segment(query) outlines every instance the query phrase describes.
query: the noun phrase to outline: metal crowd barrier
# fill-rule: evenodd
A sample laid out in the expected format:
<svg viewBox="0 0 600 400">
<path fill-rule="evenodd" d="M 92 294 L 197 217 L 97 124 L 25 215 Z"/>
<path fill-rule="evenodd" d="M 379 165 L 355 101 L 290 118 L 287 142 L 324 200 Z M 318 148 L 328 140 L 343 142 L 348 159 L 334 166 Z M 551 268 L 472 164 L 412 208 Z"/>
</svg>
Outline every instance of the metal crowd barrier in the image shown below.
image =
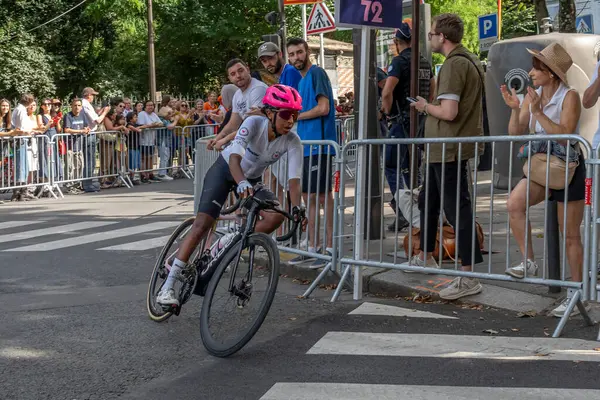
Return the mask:
<svg viewBox="0 0 600 400">
<path fill-rule="evenodd" d="M 590 271 L 590 278 L 591 284 L 590 299 L 597 302 L 600 302 L 600 284 L 598 281 L 599 272 L 598 258 L 598 254 L 600 227 L 600 145 L 593 152 L 587 154 L 593 154 L 594 158 L 593 160 L 589 160 L 589 164 L 593 169 L 593 178 L 589 178 L 590 182 L 586 181 L 586 188 L 589 182 L 593 184 L 593 199 L 587 197 L 588 193 L 586 191 L 586 204 L 588 200 L 592 201 L 592 207 L 593 211 L 592 220 L 591 246 Z M 600 342 L 600 330 L 597 339 Z"/>
<path fill-rule="evenodd" d="M 219 126 L 218 124 L 208 124 L 204 125 L 187 126 L 183 128 L 179 142 L 180 144 L 180 154 L 186 157 L 181 156 L 181 165 L 186 176 L 191 179 L 194 175 L 194 164 L 196 149 L 195 143 L 200 139 L 212 136 L 216 134 Z"/>
<path fill-rule="evenodd" d="M 298 237 L 279 246 L 281 251 L 289 253 L 294 256 L 310 257 L 310 263 L 321 259 L 321 263 L 317 268 L 325 267 L 318 277 L 305 292 L 304 296 L 309 296 L 326 275 L 331 272 L 341 278 L 337 265 L 337 242 L 334 228 L 338 223 L 336 210 L 339 206 L 340 148 L 335 141 L 303 141 L 307 153 L 314 154 L 308 161 L 308 170 L 322 171 L 322 174 L 303 176 L 300 185 L 306 184 L 306 190 L 311 192 L 310 196 L 302 196 L 310 220 L 306 233 L 298 232 Z M 287 153 L 275 163 L 268 168 L 262 178 L 263 182 L 278 198 L 284 208 L 290 209 L 288 177 L 289 167 Z M 206 146 L 211 136 L 197 140 L 195 157 L 196 165 L 196 170 L 194 182 L 194 210 L 197 210 L 206 173 L 219 156 L 218 151 L 208 150 Z M 223 221 L 218 225 L 227 229 L 231 226 L 232 221 Z M 311 247 L 323 250 L 319 253 L 310 250 Z M 326 252 L 327 248 L 331 248 L 331 255 Z M 330 156 L 318 156 L 318 154 L 330 154 Z M 275 235 L 286 228 L 282 227 Z"/>
<path fill-rule="evenodd" d="M 53 157 L 50 139 L 47 135 L 26 135 L 6 137 L 0 138 L 0 190 L 26 191 L 33 189 L 38 189 L 37 196 L 39 197 L 44 191 L 48 191 L 54 198 L 58 198 L 55 192 L 58 188 L 52 179 Z"/>
<path fill-rule="evenodd" d="M 444 206 L 444 185 L 441 186 L 441 204 L 432 204 L 430 190 L 438 190 L 431 180 L 436 179 L 429 168 L 432 150 L 446 154 L 448 150 L 457 149 L 459 159 L 472 147 L 475 160 L 480 154 L 479 145 L 488 142 L 492 145 L 492 158 L 496 157 L 496 143 L 509 143 L 509 177 L 513 174 L 513 168 L 522 168 L 513 164 L 513 155 L 523 143 L 529 143 L 527 156 L 531 157 L 532 142 L 540 140 L 539 135 L 535 140 L 530 136 L 498 136 L 494 137 L 418 139 L 387 139 L 352 141 L 345 145 L 342 152 L 342 169 L 354 161 L 357 165 L 356 180 L 342 175 L 342 204 L 338 211 L 340 215 L 337 235 L 339 239 L 340 262 L 346 266 L 332 301 L 339 296 L 342 284 L 354 272 L 354 299 L 360 299 L 362 295 L 362 266 L 451 276 L 534 284 L 575 289 L 575 293 L 554 333 L 554 337 L 559 336 L 575 306 L 579 308 L 586 322 L 593 324 L 581 302 L 590 300 L 596 295 L 590 293 L 590 259 L 588 251 L 590 244 L 591 203 L 592 169 L 588 164 L 585 179 L 585 201 L 583 205 L 582 282 L 572 282 L 567 279 L 567 239 L 562 242 L 562 273 L 560 279 L 549 279 L 547 271 L 547 245 L 543 240 L 543 264 L 538 264 L 541 270 L 541 277 L 532 277 L 526 272 L 521 280 L 504 274 L 514 261 L 525 261 L 526 257 L 511 261 L 511 222 L 506 206 L 511 190 L 504 192 L 494 188 L 495 165 L 493 165 L 489 181 L 479 183 L 477 163 L 473 171 L 471 212 L 473 217 L 467 222 L 468 226 L 460 226 L 460 217 L 450 222 L 454 229 L 456 245 L 452 253 L 439 245 L 437 261 L 441 269 L 412 266 L 405 260 L 412 258 L 414 245 L 413 228 L 424 228 L 424 237 L 429 237 L 431 228 L 436 226 L 436 242 L 443 244 L 444 218 L 459 213 L 465 198 L 457 191 L 457 198 L 452 200 L 449 208 Z M 409 201 L 408 214 L 404 217 L 409 221 L 407 255 L 399 251 L 406 243 L 405 235 L 396 228 L 390 239 L 385 239 L 384 217 L 388 209 L 384 205 L 384 198 L 392 198 L 387 182 L 391 178 L 397 182 L 407 181 L 407 190 L 396 190 L 397 201 Z M 489 219 L 488 226 L 482 225 L 482 230 L 486 234 L 484 262 L 473 267 L 472 271 L 463 271 L 459 265 L 459 245 L 461 233 L 472 236 L 469 244 L 471 260 L 476 258 L 476 220 L 483 212 Z M 590 155 L 589 143 L 577 135 L 552 135 L 553 140 L 577 144 Z M 401 154 L 408 152 L 410 165 L 424 164 L 424 175 L 419 179 L 418 168 L 410 170 L 410 176 L 402 175 Z M 470 178 L 459 173 L 456 177 L 443 176 L 449 167 L 442 161 L 440 182 L 455 182 L 459 188 L 463 179 L 468 184 Z M 433 225 L 424 212 L 425 221 L 421 221 L 413 215 L 423 209 L 436 209 L 441 216 Z M 564 239 L 567 225 L 568 208 L 578 205 L 569 203 L 567 191 L 563 213 L 560 217 Z M 537 236 L 525 230 L 522 253 L 529 254 L 530 242 L 539 241 Z M 548 166 L 551 158 L 547 156 L 546 188 L 536 194 L 546 202 L 550 198 Z M 531 181 L 525 178 L 526 192 L 525 204 L 531 204 Z M 547 231 L 548 212 L 545 206 L 543 222 L 542 234 Z M 529 221 L 533 213 L 530 207 L 525 207 L 524 220 Z M 420 207 L 415 206 L 413 196 L 415 192 L 420 192 Z M 504 231 L 499 232 L 495 229 L 504 215 Z M 424 243 L 422 251 L 429 252 L 435 251 Z M 450 269 L 444 261 L 446 257 L 453 260 Z M 353 151 L 357 153 L 356 161 L 347 155 Z M 570 171 L 567 165 L 565 182 Z M 388 174 L 374 175 L 387 170 Z M 509 178 L 509 187 L 513 186 Z M 395 176 L 390 176 L 390 169 Z"/>
</svg>

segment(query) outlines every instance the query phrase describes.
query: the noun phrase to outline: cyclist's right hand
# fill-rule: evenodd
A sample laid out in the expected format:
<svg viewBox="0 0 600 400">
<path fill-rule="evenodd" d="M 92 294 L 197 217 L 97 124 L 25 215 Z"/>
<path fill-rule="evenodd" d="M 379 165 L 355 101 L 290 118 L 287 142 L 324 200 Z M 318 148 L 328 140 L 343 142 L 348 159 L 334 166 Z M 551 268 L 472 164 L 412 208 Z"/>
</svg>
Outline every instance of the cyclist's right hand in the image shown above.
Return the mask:
<svg viewBox="0 0 600 400">
<path fill-rule="evenodd" d="M 246 180 L 242 180 L 244 181 L 239 182 L 237 186 L 237 192 L 240 196 L 242 198 L 247 198 L 248 196 L 253 194 L 253 188 L 251 184 Z"/>
<path fill-rule="evenodd" d="M 214 139 L 210 139 L 207 144 L 207 149 L 209 150 L 213 150 L 214 148 L 215 143 L 217 142 L 216 138 L 212 138 Z"/>
</svg>

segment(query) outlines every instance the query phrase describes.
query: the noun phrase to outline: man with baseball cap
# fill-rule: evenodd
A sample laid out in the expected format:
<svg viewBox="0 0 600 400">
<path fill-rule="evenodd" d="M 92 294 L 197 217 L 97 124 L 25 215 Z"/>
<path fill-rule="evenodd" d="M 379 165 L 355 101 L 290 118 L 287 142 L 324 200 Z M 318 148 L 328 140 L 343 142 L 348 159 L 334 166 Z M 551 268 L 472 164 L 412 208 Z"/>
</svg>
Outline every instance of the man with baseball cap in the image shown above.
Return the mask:
<svg viewBox="0 0 600 400">
<path fill-rule="evenodd" d="M 87 124 L 90 129 L 90 133 L 94 133 L 98 130 L 98 125 L 102 123 L 104 119 L 110 110 L 110 106 L 106 106 L 100 111 L 100 115 L 97 114 L 92 104 L 94 100 L 94 96 L 100 94 L 91 87 L 87 87 L 83 89 L 82 96 L 82 105 Z M 84 177 L 91 178 L 94 174 L 96 154 L 96 135 L 85 137 L 84 160 Z M 86 192 L 96 192 L 100 190 L 100 183 L 96 180 L 89 179 L 82 181 L 83 190 Z"/>
<path fill-rule="evenodd" d="M 407 99 L 410 95 L 411 69 L 411 27 L 404 21 L 401 26 L 396 32 L 393 42 L 398 55 L 394 57 L 387 71 L 388 75 L 382 93 L 382 108 L 391 124 L 389 138 L 408 138 L 410 134 L 410 104 Z M 387 228 L 391 231 L 402 230 L 409 225 L 396 204 L 395 198 L 398 189 L 410 188 L 410 158 L 407 145 L 387 145 L 386 150 L 386 156 L 385 175 L 391 190 L 394 196 L 390 204 L 398 219 Z M 420 57 L 420 61 L 418 77 L 419 83 L 419 96 L 429 99 L 433 83 L 431 65 L 424 57 Z M 420 120 L 419 126 L 423 126 L 424 120 Z M 401 171 L 397 172 L 399 164 Z"/>
<path fill-rule="evenodd" d="M 292 66 L 284 62 L 283 54 L 280 49 L 275 43 L 269 42 L 265 42 L 259 46 L 258 53 L 258 57 L 265 69 L 270 73 L 274 75 L 278 78 L 278 83 L 292 87 L 298 90 L 298 86 L 302 76 L 298 70 Z"/>
</svg>

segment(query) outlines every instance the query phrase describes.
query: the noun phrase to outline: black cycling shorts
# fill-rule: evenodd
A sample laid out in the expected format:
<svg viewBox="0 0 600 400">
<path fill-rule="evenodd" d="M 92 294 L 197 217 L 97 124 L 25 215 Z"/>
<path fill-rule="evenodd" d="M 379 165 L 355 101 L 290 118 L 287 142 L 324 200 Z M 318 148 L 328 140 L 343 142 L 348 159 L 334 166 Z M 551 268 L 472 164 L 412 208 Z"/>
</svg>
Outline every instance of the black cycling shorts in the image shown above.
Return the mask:
<svg viewBox="0 0 600 400">
<path fill-rule="evenodd" d="M 217 220 L 220 215 L 220 212 L 224 205 L 230 192 L 238 186 L 231 174 L 229 166 L 221 155 L 216 162 L 209 168 L 204 179 L 203 188 L 198 207 L 197 213 L 204 213 Z M 263 200 L 272 200 L 277 201 L 277 197 L 268 188 L 264 187 L 256 194 L 256 198 Z M 260 178 L 256 179 L 248 179 L 250 184 L 255 185 L 261 182 Z"/>
</svg>

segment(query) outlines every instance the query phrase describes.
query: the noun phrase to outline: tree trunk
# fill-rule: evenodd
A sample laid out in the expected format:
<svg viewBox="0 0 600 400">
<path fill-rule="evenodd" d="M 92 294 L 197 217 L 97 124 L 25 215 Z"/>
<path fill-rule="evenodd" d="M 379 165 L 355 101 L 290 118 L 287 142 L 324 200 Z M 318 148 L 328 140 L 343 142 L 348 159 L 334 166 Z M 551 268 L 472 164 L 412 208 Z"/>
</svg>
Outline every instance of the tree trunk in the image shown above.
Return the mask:
<svg viewBox="0 0 600 400">
<path fill-rule="evenodd" d="M 575 20 L 576 22 L 576 10 L 574 0 L 559 0 L 559 31 L 565 33 L 575 33 L 576 31 Z"/>
<path fill-rule="evenodd" d="M 546 0 L 534 0 L 536 18 L 538 27 L 542 26 L 543 22 L 543 18 L 547 18 L 550 16 L 549 15 L 546 4 Z"/>
</svg>

